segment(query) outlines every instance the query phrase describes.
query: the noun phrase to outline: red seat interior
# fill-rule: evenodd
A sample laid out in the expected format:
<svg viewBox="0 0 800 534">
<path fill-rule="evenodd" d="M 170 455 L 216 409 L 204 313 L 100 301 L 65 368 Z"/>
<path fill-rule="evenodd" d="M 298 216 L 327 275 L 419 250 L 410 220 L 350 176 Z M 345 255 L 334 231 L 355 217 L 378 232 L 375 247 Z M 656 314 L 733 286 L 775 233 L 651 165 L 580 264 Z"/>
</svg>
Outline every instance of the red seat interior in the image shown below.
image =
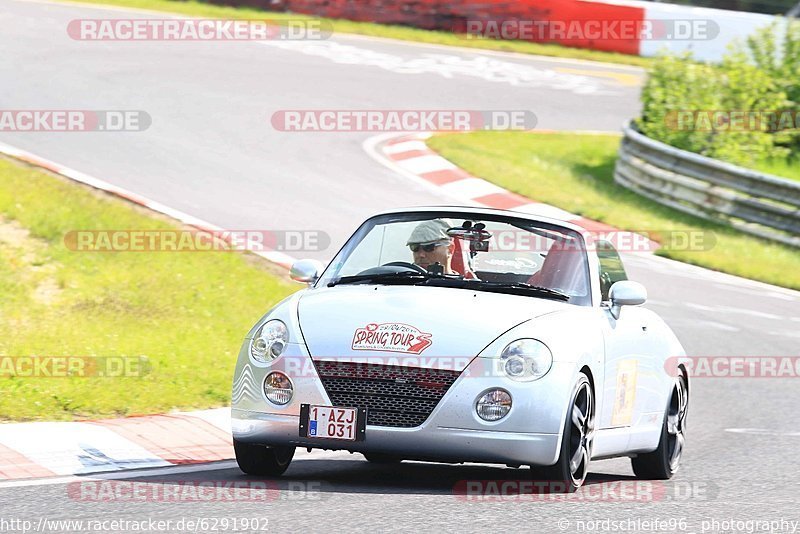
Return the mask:
<svg viewBox="0 0 800 534">
<path fill-rule="evenodd" d="M 451 262 L 451 268 L 455 271 L 461 274 L 466 278 L 470 279 L 475 278 L 474 273 L 467 268 L 467 264 L 464 247 L 462 247 L 462 240 L 458 239 L 453 239 L 454 245 L 454 250 Z"/>
<path fill-rule="evenodd" d="M 568 289 L 575 285 L 576 277 L 581 277 L 581 255 L 575 249 L 568 244 L 556 241 L 550 247 L 541 269 L 528 279 L 528 283 L 532 285 L 549 288 Z"/>
</svg>

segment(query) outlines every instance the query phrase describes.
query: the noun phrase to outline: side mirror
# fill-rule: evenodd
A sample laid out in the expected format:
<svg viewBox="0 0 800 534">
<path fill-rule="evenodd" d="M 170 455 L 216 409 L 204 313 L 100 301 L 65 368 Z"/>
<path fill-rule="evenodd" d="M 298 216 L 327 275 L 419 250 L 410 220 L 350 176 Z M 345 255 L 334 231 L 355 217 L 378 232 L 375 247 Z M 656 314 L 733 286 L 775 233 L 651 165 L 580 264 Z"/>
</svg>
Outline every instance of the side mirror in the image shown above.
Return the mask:
<svg viewBox="0 0 800 534">
<path fill-rule="evenodd" d="M 634 306 L 644 304 L 647 299 L 647 292 L 645 287 L 641 283 L 627 280 L 615 282 L 609 290 L 609 298 L 611 302 L 611 306 L 610 310 L 615 319 L 619 318 L 622 306 Z"/>
<path fill-rule="evenodd" d="M 292 280 L 304 283 L 313 284 L 319 277 L 322 274 L 324 267 L 322 263 L 316 260 L 308 259 L 300 260 L 293 263 L 290 270 L 290 276 Z"/>
</svg>

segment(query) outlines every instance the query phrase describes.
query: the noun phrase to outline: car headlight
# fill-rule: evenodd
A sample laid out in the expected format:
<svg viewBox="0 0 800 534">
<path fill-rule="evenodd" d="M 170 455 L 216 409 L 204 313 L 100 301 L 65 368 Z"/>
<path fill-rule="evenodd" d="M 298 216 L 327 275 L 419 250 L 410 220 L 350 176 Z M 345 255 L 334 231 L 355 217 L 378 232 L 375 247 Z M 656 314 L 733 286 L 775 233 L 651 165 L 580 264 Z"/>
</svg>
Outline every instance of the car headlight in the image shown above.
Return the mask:
<svg viewBox="0 0 800 534">
<path fill-rule="evenodd" d="M 279 405 L 285 405 L 291 401 L 293 394 L 293 386 L 287 375 L 277 371 L 269 374 L 265 377 L 264 388 L 265 396 L 273 403 Z"/>
<path fill-rule="evenodd" d="M 551 351 L 544 343 L 534 339 L 519 339 L 508 344 L 503 350 L 500 356 L 502 368 L 506 375 L 514 380 L 527 381 L 537 380 L 545 375 L 552 368 L 553 359 Z"/>
<path fill-rule="evenodd" d="M 250 344 L 250 354 L 255 361 L 263 363 L 269 363 L 282 354 L 288 342 L 288 330 L 285 324 L 279 320 L 270 320 L 263 324 L 257 331 Z"/>
</svg>

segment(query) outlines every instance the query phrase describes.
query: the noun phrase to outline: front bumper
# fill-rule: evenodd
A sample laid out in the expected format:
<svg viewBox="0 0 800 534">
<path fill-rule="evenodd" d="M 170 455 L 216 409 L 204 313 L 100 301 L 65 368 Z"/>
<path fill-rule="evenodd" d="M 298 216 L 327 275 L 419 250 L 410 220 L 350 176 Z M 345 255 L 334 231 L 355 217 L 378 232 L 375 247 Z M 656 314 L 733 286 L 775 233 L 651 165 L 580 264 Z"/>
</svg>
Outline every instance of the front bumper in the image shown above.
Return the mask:
<svg viewBox="0 0 800 534">
<path fill-rule="evenodd" d="M 359 442 L 299 437 L 300 404 L 332 405 L 309 357 L 300 345 L 288 348 L 292 358 L 281 358 L 268 368 L 245 365 L 247 358 L 240 358 L 234 389 L 232 412 L 232 436 L 239 441 L 269 445 L 305 447 L 391 454 L 408 459 L 531 465 L 552 465 L 557 459 L 566 412 L 576 373 L 575 364 L 557 361 L 546 376 L 534 382 L 516 382 L 502 376 L 483 376 L 475 369 L 485 369 L 487 362 L 485 358 L 476 358 L 453 384 L 424 423 L 418 427 L 407 428 L 367 425 L 365 440 Z M 281 407 L 270 404 L 262 394 L 236 395 L 236 391 L 263 391 L 263 378 L 273 369 L 288 373 L 296 389 L 291 403 Z M 487 390 L 500 387 L 512 394 L 513 406 L 508 415 L 499 421 L 486 423 L 475 414 L 475 402 Z M 237 387 L 247 375 L 250 387 Z M 292 365 L 292 359 L 296 362 L 305 360 L 311 365 Z"/>
<path fill-rule="evenodd" d="M 470 462 L 551 465 L 555 462 L 560 441 L 560 434 L 542 434 L 425 426 L 410 429 L 367 425 L 365 441 L 357 442 L 299 437 L 299 416 L 249 412 L 233 409 L 233 437 L 240 441 L 273 445 L 281 445 L 391 454 L 407 459 L 458 462 Z"/>
</svg>

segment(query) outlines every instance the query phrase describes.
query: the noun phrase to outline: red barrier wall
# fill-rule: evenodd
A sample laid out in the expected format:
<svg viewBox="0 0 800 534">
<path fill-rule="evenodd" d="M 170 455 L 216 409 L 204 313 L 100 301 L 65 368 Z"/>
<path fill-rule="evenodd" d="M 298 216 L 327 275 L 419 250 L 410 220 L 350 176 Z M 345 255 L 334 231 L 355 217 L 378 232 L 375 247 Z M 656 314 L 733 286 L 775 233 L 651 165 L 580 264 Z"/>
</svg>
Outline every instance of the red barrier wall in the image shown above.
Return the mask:
<svg viewBox="0 0 800 534">
<path fill-rule="evenodd" d="M 644 19 L 644 8 L 577 0 L 465 0 L 448 2 L 443 0 L 211 0 L 230 5 L 247 5 L 267 10 L 293 12 L 335 18 L 391 24 L 397 24 L 462 33 L 466 31 L 467 20 L 492 21 L 555 21 L 569 23 L 573 21 L 600 23 L 612 23 L 616 20 L 639 25 Z M 567 34 L 567 38 L 545 40 L 531 39 L 535 41 L 556 42 L 561 45 L 639 55 L 639 38 L 618 38 L 592 39 L 582 38 L 581 34 Z"/>
</svg>

